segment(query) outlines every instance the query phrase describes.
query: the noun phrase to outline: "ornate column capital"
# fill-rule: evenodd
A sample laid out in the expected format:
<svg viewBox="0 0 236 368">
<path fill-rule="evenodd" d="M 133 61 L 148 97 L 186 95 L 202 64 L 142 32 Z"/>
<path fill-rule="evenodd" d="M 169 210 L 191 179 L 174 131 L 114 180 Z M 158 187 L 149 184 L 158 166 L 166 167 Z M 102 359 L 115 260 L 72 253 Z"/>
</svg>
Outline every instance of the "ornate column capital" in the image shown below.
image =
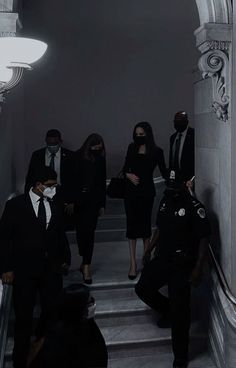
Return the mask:
<svg viewBox="0 0 236 368">
<path fill-rule="evenodd" d="M 230 96 L 230 78 L 231 40 L 232 26 L 228 24 L 217 24 L 209 23 L 203 25 L 195 31 L 196 41 L 198 48 L 202 54 L 199 60 L 198 65 L 204 79 L 207 78 L 212 78 L 213 95 L 212 102 L 212 109 L 216 114 L 217 118 L 222 121 L 227 122 L 228 120 Z"/>
</svg>

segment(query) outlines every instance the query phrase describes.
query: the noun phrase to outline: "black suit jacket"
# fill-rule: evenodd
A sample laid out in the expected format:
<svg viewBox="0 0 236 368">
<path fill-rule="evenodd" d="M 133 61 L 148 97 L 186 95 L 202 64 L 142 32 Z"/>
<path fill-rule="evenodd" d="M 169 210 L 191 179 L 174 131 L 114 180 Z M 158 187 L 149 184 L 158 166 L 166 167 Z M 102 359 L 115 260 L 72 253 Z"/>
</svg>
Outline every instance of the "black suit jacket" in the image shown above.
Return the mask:
<svg viewBox="0 0 236 368">
<path fill-rule="evenodd" d="M 105 207 L 106 201 L 106 161 L 105 157 L 98 157 L 93 161 L 85 159 L 81 150 L 78 150 L 74 156 L 74 168 L 71 188 L 70 193 L 70 202 L 73 202 L 79 205 L 85 201 L 91 202 L 99 208 Z"/>
<path fill-rule="evenodd" d="M 64 263 L 70 264 L 70 248 L 64 230 L 61 206 L 53 201 L 50 202 L 51 212 L 51 218 L 49 223 L 47 229 L 43 228 L 35 214 L 29 194 L 28 193 L 16 197 L 7 201 L 0 223 L 0 269 L 1 273 L 9 271 L 14 271 L 15 275 L 39 276 L 44 272 L 45 262 L 50 267 L 52 271 L 61 272 L 61 265 Z"/>
<path fill-rule="evenodd" d="M 194 175 L 195 157 L 195 153 L 194 155 L 195 150 L 194 137 L 194 129 L 190 127 L 188 127 L 184 143 L 180 161 L 180 174 L 183 180 L 186 181 L 192 178 Z M 172 165 L 173 147 L 174 142 L 176 137 L 178 133 L 177 132 L 170 136 L 170 141 L 169 162 L 169 167 L 170 169 L 174 169 Z"/>
<path fill-rule="evenodd" d="M 60 172 L 60 179 L 62 190 L 67 193 L 69 182 L 71 174 L 72 166 L 73 152 L 65 148 L 61 147 L 61 151 Z M 37 172 L 38 168 L 44 166 L 45 166 L 45 155 L 46 147 L 41 149 L 40 149 L 33 152 L 29 165 L 28 172 L 26 177 L 25 188 L 25 192 L 27 193 L 32 186 L 32 185 L 34 181 L 35 172 Z"/>
</svg>

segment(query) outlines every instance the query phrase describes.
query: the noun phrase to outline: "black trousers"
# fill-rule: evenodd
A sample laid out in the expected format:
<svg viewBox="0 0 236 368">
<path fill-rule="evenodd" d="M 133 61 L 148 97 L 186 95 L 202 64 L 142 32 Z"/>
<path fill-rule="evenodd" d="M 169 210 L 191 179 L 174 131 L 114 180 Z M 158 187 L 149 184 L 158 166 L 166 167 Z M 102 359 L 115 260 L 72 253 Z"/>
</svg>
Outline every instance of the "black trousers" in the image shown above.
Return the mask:
<svg viewBox="0 0 236 368">
<path fill-rule="evenodd" d="M 14 347 L 13 352 L 13 362 L 15 368 L 26 368 L 32 332 L 33 316 L 34 307 L 35 307 L 37 293 L 39 292 L 41 309 L 40 326 L 39 334 L 43 334 L 45 331 L 49 322 L 55 317 L 55 310 L 54 308 L 61 294 L 63 286 L 62 275 L 52 272 L 46 268 L 44 274 L 40 277 L 31 278 L 26 275 L 16 275 L 13 286 L 13 303 L 15 315 Z"/>
<path fill-rule="evenodd" d="M 79 252 L 80 256 L 82 256 L 82 264 L 91 264 L 94 246 L 94 239 L 97 222 L 100 208 L 98 204 L 94 203 L 91 201 L 87 201 L 77 206 L 76 205 L 75 214 L 75 221 L 76 235 Z"/>
<path fill-rule="evenodd" d="M 190 320 L 190 284 L 189 279 L 193 265 L 180 265 L 172 261 L 166 257 L 157 256 L 148 264 L 143 269 L 140 279 L 136 285 L 135 290 L 140 299 L 152 308 L 158 312 L 165 315 L 170 313 L 172 338 L 172 347 L 175 358 L 180 359 L 186 359 L 188 355 Z M 159 289 L 165 285 L 168 285 L 169 298 L 166 297 L 159 292 Z"/>
</svg>

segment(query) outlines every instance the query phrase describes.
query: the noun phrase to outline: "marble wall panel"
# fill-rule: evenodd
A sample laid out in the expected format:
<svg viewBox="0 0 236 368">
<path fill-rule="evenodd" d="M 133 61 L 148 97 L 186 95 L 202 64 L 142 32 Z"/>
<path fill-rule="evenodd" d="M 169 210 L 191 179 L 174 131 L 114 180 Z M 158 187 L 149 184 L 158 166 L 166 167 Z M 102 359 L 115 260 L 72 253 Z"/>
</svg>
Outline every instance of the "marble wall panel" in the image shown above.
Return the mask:
<svg viewBox="0 0 236 368">
<path fill-rule="evenodd" d="M 195 116 L 195 124 L 196 142 L 196 146 L 198 147 L 213 148 L 217 148 L 219 147 L 219 143 L 221 130 L 221 122 L 218 121 L 214 113 L 210 113 L 205 113 L 199 114 Z"/>
</svg>

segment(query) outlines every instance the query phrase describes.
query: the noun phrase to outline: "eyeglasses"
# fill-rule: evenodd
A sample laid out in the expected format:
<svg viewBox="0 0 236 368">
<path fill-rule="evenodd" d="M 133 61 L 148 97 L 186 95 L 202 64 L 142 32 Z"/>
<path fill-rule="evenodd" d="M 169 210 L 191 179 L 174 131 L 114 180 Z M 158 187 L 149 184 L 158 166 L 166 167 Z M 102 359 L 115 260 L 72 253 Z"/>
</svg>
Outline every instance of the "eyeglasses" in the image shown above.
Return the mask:
<svg viewBox="0 0 236 368">
<path fill-rule="evenodd" d="M 41 183 L 46 187 L 52 188 L 56 188 L 60 185 L 56 184 L 47 184 Z"/>
</svg>

